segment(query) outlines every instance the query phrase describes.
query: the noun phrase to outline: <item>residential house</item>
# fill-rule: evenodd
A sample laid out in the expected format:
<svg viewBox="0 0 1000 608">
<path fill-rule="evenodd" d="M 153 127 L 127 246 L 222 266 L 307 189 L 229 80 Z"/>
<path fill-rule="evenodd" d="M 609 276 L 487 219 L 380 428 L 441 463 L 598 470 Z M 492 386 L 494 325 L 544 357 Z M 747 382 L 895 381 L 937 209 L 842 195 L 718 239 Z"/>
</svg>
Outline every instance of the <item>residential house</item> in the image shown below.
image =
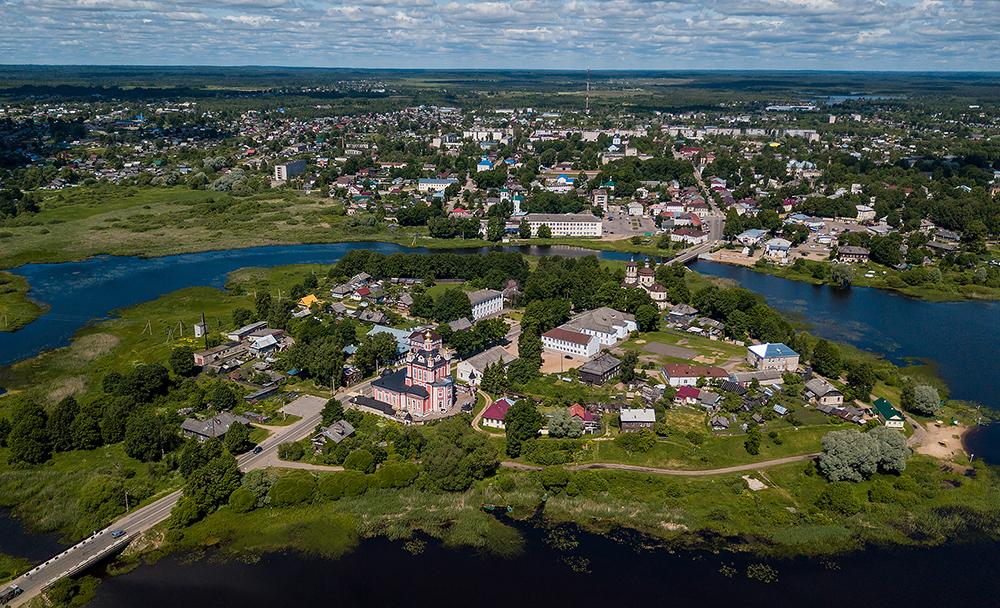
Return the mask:
<svg viewBox="0 0 1000 608">
<path fill-rule="evenodd" d="M 902 413 L 895 408 L 890 402 L 883 398 L 878 398 L 874 403 L 874 408 L 880 418 L 884 421 L 884 425 L 889 428 L 899 429 L 903 429 L 905 425 L 905 419 Z"/>
<path fill-rule="evenodd" d="M 321 428 L 319 433 L 313 438 L 312 443 L 318 447 L 321 447 L 331 441 L 337 445 L 356 432 L 352 424 L 346 420 L 340 420 L 324 428 Z"/>
<path fill-rule="evenodd" d="M 701 391 L 697 388 L 691 385 L 685 385 L 678 388 L 674 398 L 675 403 L 682 405 L 694 405 L 698 404 L 700 393 Z"/>
<path fill-rule="evenodd" d="M 703 378 L 710 381 L 726 379 L 729 375 L 727 371 L 720 367 L 708 366 L 694 366 L 686 364 L 666 364 L 663 368 L 662 372 L 665 379 L 670 386 L 678 387 L 685 386 L 695 386 L 699 380 Z"/>
<path fill-rule="evenodd" d="M 861 263 L 866 262 L 869 258 L 869 250 L 863 247 L 846 245 L 838 248 L 837 261 L 845 263 Z"/>
<path fill-rule="evenodd" d="M 578 369 L 579 379 L 586 384 L 595 385 L 603 385 L 613 378 L 616 378 L 620 372 L 621 360 L 606 352 L 587 362 Z"/>
<path fill-rule="evenodd" d="M 815 376 L 805 383 L 805 396 L 810 400 L 820 405 L 829 406 L 839 406 L 843 404 L 844 396 L 836 387 L 826 380 L 818 376 Z"/>
<path fill-rule="evenodd" d="M 221 438 L 226 434 L 233 424 L 249 425 L 249 420 L 241 416 L 235 415 L 229 412 L 221 412 L 205 420 L 200 420 L 193 418 L 189 418 L 183 421 L 181 425 L 182 434 L 186 437 L 193 438 L 201 443 L 210 439 Z"/>
<path fill-rule="evenodd" d="M 568 412 L 571 417 L 579 419 L 582 423 L 584 434 L 595 434 L 600 431 L 600 423 L 596 418 L 593 413 L 578 403 L 576 403 L 568 408 Z"/>
<path fill-rule="evenodd" d="M 640 409 L 624 408 L 620 410 L 620 426 L 622 432 L 633 432 L 645 429 L 651 429 L 656 421 L 655 410 L 648 408 Z"/>
<path fill-rule="evenodd" d="M 481 421 L 481 425 L 487 427 L 501 429 L 505 429 L 505 417 L 507 412 L 514 403 L 509 398 L 504 397 L 494 401 L 491 405 L 487 407 L 482 416 Z"/>
</svg>

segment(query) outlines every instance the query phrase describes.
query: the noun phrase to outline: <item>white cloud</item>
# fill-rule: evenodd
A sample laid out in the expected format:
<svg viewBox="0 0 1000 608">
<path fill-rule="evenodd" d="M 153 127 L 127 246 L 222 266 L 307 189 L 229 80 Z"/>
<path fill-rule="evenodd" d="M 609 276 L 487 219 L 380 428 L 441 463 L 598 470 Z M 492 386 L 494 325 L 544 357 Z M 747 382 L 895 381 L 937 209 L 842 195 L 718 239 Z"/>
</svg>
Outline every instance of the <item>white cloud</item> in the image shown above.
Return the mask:
<svg viewBox="0 0 1000 608">
<path fill-rule="evenodd" d="M 1000 11 L 983 10 L 986 3 L 963 0 L 571 0 L 351 0 L 335 3 L 317 0 L 0 0 L 0 47 L 6 62 L 91 63 L 248 63 L 297 65 L 498 68 L 719 68 L 752 66 L 762 68 L 919 69 L 931 65 L 953 69 L 986 69 L 1000 64 Z"/>
</svg>

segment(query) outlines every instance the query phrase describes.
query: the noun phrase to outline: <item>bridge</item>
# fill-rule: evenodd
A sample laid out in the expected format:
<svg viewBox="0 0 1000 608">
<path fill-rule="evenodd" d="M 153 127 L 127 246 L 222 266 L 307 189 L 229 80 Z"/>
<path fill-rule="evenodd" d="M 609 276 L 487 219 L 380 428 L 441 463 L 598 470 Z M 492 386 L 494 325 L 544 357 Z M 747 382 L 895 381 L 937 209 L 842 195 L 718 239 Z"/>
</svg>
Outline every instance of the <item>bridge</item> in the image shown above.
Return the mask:
<svg viewBox="0 0 1000 608">
<path fill-rule="evenodd" d="M 138 536 L 166 520 L 182 495 L 182 490 L 174 490 L 124 517 L 28 571 L 4 587 L 15 585 L 22 589 L 23 593 L 9 603 L 11 607 L 25 604 L 63 578 L 79 574 L 123 550 Z M 259 454 L 247 453 L 238 457 L 237 461 L 242 471 L 268 467 L 278 462 L 277 447 L 285 441 L 297 441 L 311 435 L 321 420 L 321 410 L 327 399 L 305 394 L 283 408 L 287 413 L 299 416 L 301 420 L 284 427 L 268 427 L 272 434 L 259 445 L 263 448 Z M 125 534 L 114 534 L 119 529 Z"/>
</svg>

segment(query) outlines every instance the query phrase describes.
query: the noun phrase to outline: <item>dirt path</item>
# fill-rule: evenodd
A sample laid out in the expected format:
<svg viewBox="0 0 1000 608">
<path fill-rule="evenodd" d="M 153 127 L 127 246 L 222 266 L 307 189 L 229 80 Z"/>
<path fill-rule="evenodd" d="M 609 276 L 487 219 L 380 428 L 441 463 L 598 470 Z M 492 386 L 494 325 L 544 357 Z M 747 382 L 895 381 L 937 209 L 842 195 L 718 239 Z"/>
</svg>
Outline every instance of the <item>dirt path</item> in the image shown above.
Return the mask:
<svg viewBox="0 0 1000 608">
<path fill-rule="evenodd" d="M 712 469 L 697 470 L 671 469 L 614 463 L 590 463 L 566 466 L 566 470 L 621 470 L 665 475 L 694 477 L 718 475 L 750 471 L 799 462 L 804 462 L 819 457 L 818 453 L 787 457 L 742 465 Z M 508 461 L 503 461 L 500 466 L 513 469 L 531 471 L 543 470 L 543 467 Z"/>
<path fill-rule="evenodd" d="M 484 401 L 484 406 L 474 417 L 471 423 L 473 430 L 492 436 L 503 437 L 506 433 L 492 433 L 480 427 L 480 422 L 486 410 L 492 405 L 493 401 L 487 393 L 477 389 L 477 393 L 483 397 Z"/>
<path fill-rule="evenodd" d="M 913 432 L 907 441 L 907 445 L 915 452 L 944 460 L 950 460 L 965 452 L 962 440 L 963 434 L 967 431 L 968 427 L 964 425 L 952 425 L 945 423 L 932 422 L 925 427 L 909 415 L 905 415 L 906 421 L 911 425 Z"/>
</svg>

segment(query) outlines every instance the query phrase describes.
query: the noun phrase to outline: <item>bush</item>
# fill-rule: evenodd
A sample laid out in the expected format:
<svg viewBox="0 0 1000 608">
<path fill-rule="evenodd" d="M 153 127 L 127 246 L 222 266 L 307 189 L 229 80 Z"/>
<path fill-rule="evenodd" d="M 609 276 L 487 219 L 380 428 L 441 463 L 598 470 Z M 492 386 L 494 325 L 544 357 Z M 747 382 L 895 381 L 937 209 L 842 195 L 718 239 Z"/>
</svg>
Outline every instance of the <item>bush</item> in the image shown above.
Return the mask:
<svg viewBox="0 0 1000 608">
<path fill-rule="evenodd" d="M 304 457 L 305 453 L 303 446 L 299 443 L 288 442 L 278 445 L 278 454 L 280 459 L 292 461 L 299 461 Z"/>
<path fill-rule="evenodd" d="M 522 444 L 522 455 L 527 461 L 545 466 L 565 464 L 574 460 L 576 452 L 580 446 L 579 442 L 571 440 L 543 439 L 528 440 Z"/>
<path fill-rule="evenodd" d="M 547 490 L 557 494 L 565 488 L 569 482 L 570 478 L 569 473 L 565 470 L 559 467 L 550 466 L 543 469 L 539 475 L 542 486 Z"/>
<path fill-rule="evenodd" d="M 316 480 L 310 473 L 291 473 L 280 478 L 274 483 L 269 492 L 270 501 L 272 506 L 280 507 L 297 505 L 311 500 L 316 490 Z"/>
<path fill-rule="evenodd" d="M 229 505 L 232 510 L 237 513 L 246 513 L 256 508 L 257 498 L 249 489 L 242 487 L 234 491 L 230 496 L 229 501 Z"/>
<path fill-rule="evenodd" d="M 387 462 L 380 467 L 375 475 L 378 486 L 382 488 L 401 488 L 409 486 L 415 481 L 419 474 L 419 469 L 416 464 L 403 462 Z"/>
<path fill-rule="evenodd" d="M 847 482 L 833 482 L 826 486 L 814 503 L 818 508 L 848 516 L 856 514 L 862 510 L 862 506 L 854 492 L 851 483 Z"/>
<path fill-rule="evenodd" d="M 573 474 L 573 481 L 582 494 L 590 496 L 598 495 L 608 491 L 609 484 L 605 477 L 599 473 L 590 471 L 584 471 Z"/>
<path fill-rule="evenodd" d="M 635 452 L 640 452 L 644 453 L 649 451 L 656 445 L 656 437 L 654 433 L 648 429 L 643 429 L 639 431 L 624 433 L 618 436 L 614 439 L 614 443 L 623 450 L 630 453 Z"/>
<path fill-rule="evenodd" d="M 318 484 L 319 493 L 325 498 L 331 500 L 337 500 L 341 498 L 359 496 L 367 492 L 370 486 L 370 478 L 362 473 L 355 471 L 344 471 L 323 477 Z"/>
<path fill-rule="evenodd" d="M 349 470 L 359 471 L 363 473 L 374 473 L 376 465 L 374 456 L 367 449 L 359 449 L 350 453 L 344 461 L 343 466 Z"/>
</svg>

